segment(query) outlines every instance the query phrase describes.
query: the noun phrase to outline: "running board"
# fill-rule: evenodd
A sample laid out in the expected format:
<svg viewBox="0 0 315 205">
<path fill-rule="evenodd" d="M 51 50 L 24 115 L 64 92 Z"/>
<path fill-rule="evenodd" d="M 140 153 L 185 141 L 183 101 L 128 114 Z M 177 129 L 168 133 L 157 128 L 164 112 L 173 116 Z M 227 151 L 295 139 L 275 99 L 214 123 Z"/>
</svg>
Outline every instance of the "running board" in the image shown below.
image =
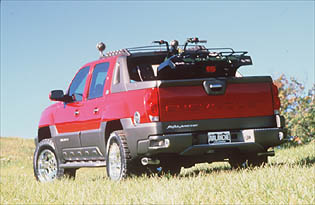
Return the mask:
<svg viewBox="0 0 315 205">
<path fill-rule="evenodd" d="M 90 167 L 104 167 L 106 166 L 106 162 L 104 161 L 89 161 L 83 162 L 85 161 L 80 161 L 78 162 L 69 162 L 62 164 L 59 165 L 61 169 L 62 168 L 73 168 Z"/>
</svg>

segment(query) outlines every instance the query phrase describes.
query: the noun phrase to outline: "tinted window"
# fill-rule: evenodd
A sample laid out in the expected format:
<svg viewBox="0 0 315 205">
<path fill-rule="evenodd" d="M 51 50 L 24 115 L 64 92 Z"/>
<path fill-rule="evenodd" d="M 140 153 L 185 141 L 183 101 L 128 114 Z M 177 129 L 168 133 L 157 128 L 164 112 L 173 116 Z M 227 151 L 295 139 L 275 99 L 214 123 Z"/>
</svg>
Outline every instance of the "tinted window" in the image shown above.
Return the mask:
<svg viewBox="0 0 315 205">
<path fill-rule="evenodd" d="M 89 68 L 91 67 L 87 66 L 89 67 L 82 68 L 77 74 L 73 80 L 69 89 L 69 95 L 72 96 L 75 94 L 76 94 L 76 101 L 82 101 L 82 98 L 85 86 L 86 80 L 89 72 Z"/>
<path fill-rule="evenodd" d="M 103 96 L 104 85 L 105 85 L 107 73 L 108 72 L 109 64 L 108 62 L 105 63 L 97 64 L 94 69 L 90 86 L 89 92 L 88 99 L 91 99 L 101 97 Z"/>
</svg>

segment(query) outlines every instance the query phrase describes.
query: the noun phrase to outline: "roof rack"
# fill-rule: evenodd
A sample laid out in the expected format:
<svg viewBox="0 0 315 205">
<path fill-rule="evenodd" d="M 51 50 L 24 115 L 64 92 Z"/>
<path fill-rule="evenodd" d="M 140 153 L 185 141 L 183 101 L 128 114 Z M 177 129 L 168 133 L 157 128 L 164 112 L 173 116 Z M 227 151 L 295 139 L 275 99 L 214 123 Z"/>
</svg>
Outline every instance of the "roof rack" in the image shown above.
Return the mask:
<svg viewBox="0 0 315 205">
<path fill-rule="evenodd" d="M 176 51 L 178 54 L 177 47 L 178 49 L 183 56 L 186 53 L 196 52 L 194 53 L 203 52 L 208 52 L 214 56 L 219 56 L 224 57 L 229 56 L 238 55 L 242 56 L 248 53 L 247 51 L 235 51 L 231 48 L 207 48 L 203 45 L 198 44 L 201 43 L 205 43 L 208 41 L 204 40 L 199 40 L 197 37 L 193 38 L 188 38 L 184 45 L 176 45 Z M 151 43 L 156 43 L 160 45 L 144 46 L 127 48 L 109 52 L 106 53 L 106 56 L 101 56 L 101 58 L 113 56 L 118 55 L 124 55 L 129 56 L 136 53 L 147 52 L 164 52 L 170 54 L 173 52 L 172 47 L 170 48 L 168 42 L 163 40 L 158 40 L 160 41 L 154 41 Z"/>
<path fill-rule="evenodd" d="M 224 57 L 225 56 L 231 56 L 235 54 L 238 54 L 242 56 L 248 53 L 247 51 L 235 51 L 234 49 L 230 48 L 206 48 L 205 46 L 201 45 L 186 45 L 187 47 L 184 53 L 187 52 L 194 52 L 196 53 L 204 51 L 211 53 L 214 55 L 219 55 Z M 185 45 L 180 45 L 183 46 L 185 47 Z"/>
<path fill-rule="evenodd" d="M 115 55 L 119 55 L 123 54 L 129 56 L 131 55 L 129 51 L 126 49 L 119 49 L 121 50 L 111 51 L 106 53 L 106 57 L 115 56 Z"/>
<path fill-rule="evenodd" d="M 137 47 L 127 48 L 125 49 L 132 53 L 135 52 L 139 52 L 143 51 L 148 52 L 158 52 L 169 51 L 168 46 L 164 46 L 160 45 L 159 46 L 156 45 L 152 46 L 145 46 Z"/>
<path fill-rule="evenodd" d="M 129 56 L 134 53 L 141 52 L 166 52 L 168 51 L 167 48 L 163 48 L 162 46 L 143 46 L 141 47 L 135 47 L 122 49 L 114 51 L 107 52 L 105 57 L 108 57 L 118 55 L 124 55 Z"/>
<path fill-rule="evenodd" d="M 167 48 L 164 48 L 160 46 L 143 46 L 141 47 L 135 47 L 123 49 L 107 52 L 105 57 L 115 56 L 116 55 L 124 55 L 129 56 L 135 53 L 142 52 L 168 52 Z M 186 51 L 184 52 L 199 52 L 206 51 L 210 53 L 217 54 L 223 56 L 231 56 L 234 54 L 244 55 L 248 53 L 247 51 L 235 51 L 231 48 L 207 48 L 203 46 L 197 45 L 198 46 L 192 45 L 188 45 Z M 179 45 L 179 47 L 183 47 L 186 45 Z"/>
</svg>

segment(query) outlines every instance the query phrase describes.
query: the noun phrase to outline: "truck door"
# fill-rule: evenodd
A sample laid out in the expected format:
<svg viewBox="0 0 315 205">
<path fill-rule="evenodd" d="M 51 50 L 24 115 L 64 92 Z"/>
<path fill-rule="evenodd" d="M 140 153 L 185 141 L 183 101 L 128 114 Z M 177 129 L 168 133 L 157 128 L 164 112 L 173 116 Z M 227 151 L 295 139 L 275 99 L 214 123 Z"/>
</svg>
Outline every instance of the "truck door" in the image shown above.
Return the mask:
<svg viewBox="0 0 315 205">
<path fill-rule="evenodd" d="M 105 145 L 104 138 L 104 130 L 101 129 L 101 121 L 102 117 L 101 113 L 105 111 L 105 105 L 104 107 L 105 100 L 106 90 L 105 90 L 107 78 L 107 74 L 110 66 L 110 62 L 100 62 L 102 63 L 95 64 L 90 82 L 89 89 L 87 93 L 87 99 L 84 103 L 84 119 L 82 119 L 84 123 L 81 134 L 81 143 L 82 147 L 93 148 L 96 155 L 104 156 L 101 151 Z"/>
<path fill-rule="evenodd" d="M 81 145 L 79 136 L 82 125 L 80 118 L 82 110 L 84 93 L 87 79 L 90 68 L 91 67 L 87 66 L 79 70 L 75 77 L 72 81 L 68 91 L 68 95 L 75 96 L 75 101 L 68 103 L 64 103 L 59 105 L 59 107 L 56 111 L 55 116 L 55 122 L 57 131 L 56 142 L 61 149 L 68 148 L 73 148 L 80 147 Z"/>
</svg>

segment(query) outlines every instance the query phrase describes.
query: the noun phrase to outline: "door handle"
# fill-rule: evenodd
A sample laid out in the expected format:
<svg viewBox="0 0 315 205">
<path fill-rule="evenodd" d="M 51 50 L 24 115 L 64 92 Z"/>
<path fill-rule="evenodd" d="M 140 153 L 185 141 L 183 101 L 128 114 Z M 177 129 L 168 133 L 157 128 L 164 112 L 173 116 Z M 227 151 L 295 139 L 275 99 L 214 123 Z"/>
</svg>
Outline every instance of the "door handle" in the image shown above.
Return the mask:
<svg viewBox="0 0 315 205">
<path fill-rule="evenodd" d="M 78 111 L 80 110 L 77 110 L 74 112 L 75 116 L 78 116 L 80 112 Z"/>
<path fill-rule="evenodd" d="M 99 112 L 99 108 L 94 108 L 93 113 L 96 114 Z"/>
<path fill-rule="evenodd" d="M 224 87 L 220 84 L 211 84 L 209 85 L 210 89 L 218 89 Z"/>
</svg>

